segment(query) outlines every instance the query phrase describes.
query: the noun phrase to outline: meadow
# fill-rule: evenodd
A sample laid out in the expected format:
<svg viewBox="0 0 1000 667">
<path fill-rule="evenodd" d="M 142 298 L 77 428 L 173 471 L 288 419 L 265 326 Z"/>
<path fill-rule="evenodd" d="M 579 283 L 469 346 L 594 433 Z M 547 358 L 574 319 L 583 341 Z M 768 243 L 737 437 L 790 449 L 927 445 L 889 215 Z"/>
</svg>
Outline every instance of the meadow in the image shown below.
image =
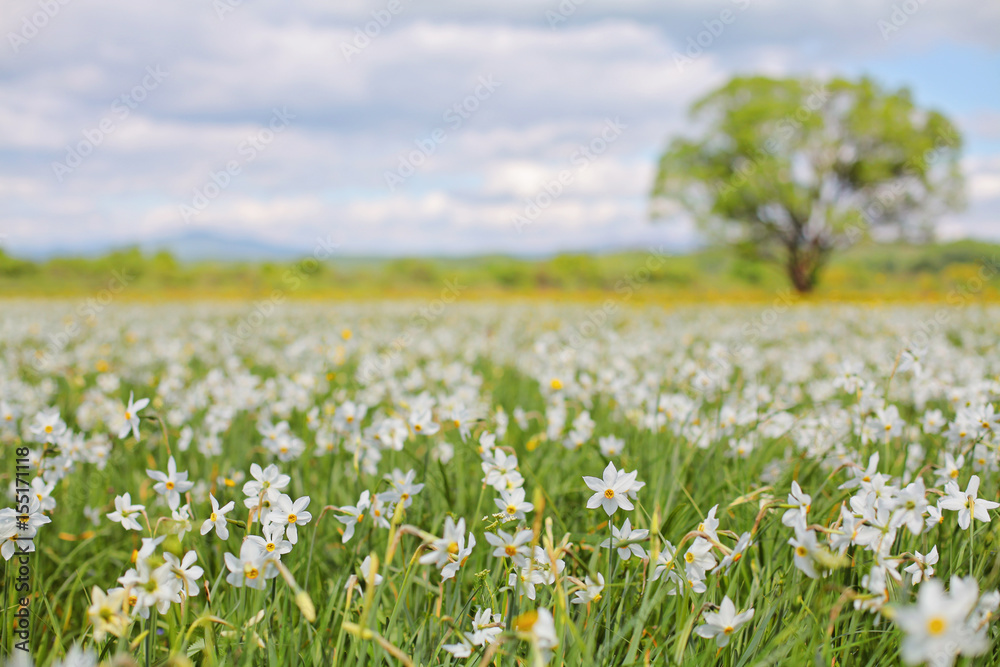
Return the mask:
<svg viewBox="0 0 1000 667">
<path fill-rule="evenodd" d="M 1000 568 L 997 527 L 1000 366 L 1000 309 L 966 298 L 922 305 L 802 304 L 778 297 L 749 306 L 640 307 L 617 296 L 582 304 L 464 302 L 446 290 L 425 300 L 342 303 L 279 301 L 135 304 L 116 301 L 89 311 L 74 302 L 9 300 L 0 308 L 0 481 L 18 501 L 0 516 L 5 620 L 0 643 L 7 664 L 64 665 L 789 665 L 996 664 Z"/>
</svg>

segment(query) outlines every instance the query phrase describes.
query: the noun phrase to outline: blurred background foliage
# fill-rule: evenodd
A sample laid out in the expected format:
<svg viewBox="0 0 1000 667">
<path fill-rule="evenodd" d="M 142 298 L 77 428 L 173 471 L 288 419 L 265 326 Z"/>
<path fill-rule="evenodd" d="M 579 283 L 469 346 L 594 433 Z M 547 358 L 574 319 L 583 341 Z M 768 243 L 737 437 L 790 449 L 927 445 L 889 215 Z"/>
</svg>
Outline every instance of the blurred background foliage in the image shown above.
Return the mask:
<svg viewBox="0 0 1000 667">
<path fill-rule="evenodd" d="M 499 256 L 388 259 L 335 257 L 319 263 L 311 258 L 285 262 L 181 262 L 167 252 L 144 254 L 134 247 L 91 258 L 56 258 L 36 262 L 10 256 L 0 251 L 0 294 L 4 297 L 88 297 L 107 289 L 118 274 L 128 285 L 114 297 L 125 299 L 250 298 L 271 295 L 276 289 L 289 298 L 359 298 L 436 295 L 450 282 L 459 286 L 460 299 L 505 296 L 532 298 L 607 299 L 638 302 L 771 300 L 789 284 L 781 268 L 720 246 L 682 255 L 659 256 L 652 253 L 566 254 L 534 259 Z M 823 282 L 810 299 L 940 300 L 961 292 L 991 300 L 1000 299 L 1000 276 L 994 275 L 981 285 L 976 277 L 984 263 L 1000 263 L 1000 245 L 970 240 L 941 244 L 862 244 L 833 257 Z"/>
</svg>

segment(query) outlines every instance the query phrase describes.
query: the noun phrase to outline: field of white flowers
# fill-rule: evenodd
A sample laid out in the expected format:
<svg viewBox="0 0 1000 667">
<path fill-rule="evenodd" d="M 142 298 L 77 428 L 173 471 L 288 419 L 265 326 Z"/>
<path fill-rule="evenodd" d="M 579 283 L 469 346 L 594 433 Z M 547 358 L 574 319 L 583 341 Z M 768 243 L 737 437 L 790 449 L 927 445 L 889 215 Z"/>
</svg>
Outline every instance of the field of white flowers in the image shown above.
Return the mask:
<svg viewBox="0 0 1000 667">
<path fill-rule="evenodd" d="M 1000 310 L 949 307 L 788 306 L 629 310 L 586 306 L 416 304 L 124 305 L 74 320 L 74 304 L 11 302 L 0 313 L 0 480 L 16 500 L 0 514 L 4 592 L 3 663 L 46 665 L 787 665 L 998 664 L 996 620 L 1000 580 L 997 525 L 1000 368 Z"/>
</svg>

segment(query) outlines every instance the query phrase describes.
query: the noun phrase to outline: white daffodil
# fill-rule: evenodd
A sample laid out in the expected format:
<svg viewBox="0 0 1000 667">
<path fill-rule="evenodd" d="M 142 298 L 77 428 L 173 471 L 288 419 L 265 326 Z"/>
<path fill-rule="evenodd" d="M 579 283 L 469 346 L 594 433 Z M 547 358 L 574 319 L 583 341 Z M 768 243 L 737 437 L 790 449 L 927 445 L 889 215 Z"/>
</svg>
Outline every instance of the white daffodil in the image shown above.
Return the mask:
<svg viewBox="0 0 1000 667">
<path fill-rule="evenodd" d="M 800 527 L 804 529 L 807 524 L 807 515 L 810 508 L 812 500 L 810 495 L 804 493 L 800 487 L 797 481 L 793 481 L 791 491 L 787 499 L 787 504 L 793 507 L 786 510 L 782 517 L 782 523 L 789 527 Z"/>
<path fill-rule="evenodd" d="M 522 487 L 501 491 L 501 498 L 493 500 L 497 507 L 503 512 L 505 521 L 524 520 L 526 512 L 530 512 L 534 510 L 534 505 L 525 500 L 525 492 Z"/>
<path fill-rule="evenodd" d="M 282 494 L 269 514 L 270 522 L 286 526 L 285 531 L 288 540 L 293 545 L 297 543 L 297 527 L 308 523 L 312 517 L 311 513 L 306 510 L 312 499 L 308 496 L 303 496 L 293 502 L 289 496 Z"/>
<path fill-rule="evenodd" d="M 589 575 L 587 575 L 582 588 L 576 591 L 572 604 L 588 604 L 591 602 L 598 602 L 601 598 L 605 583 L 603 574 L 599 573 L 597 582 L 593 581 Z"/>
<path fill-rule="evenodd" d="M 705 623 L 695 629 L 696 634 L 704 638 L 710 639 L 714 638 L 719 649 L 729 644 L 731 636 L 754 617 L 754 608 L 736 614 L 736 607 L 729 597 L 725 596 L 717 612 L 704 612 L 703 617 Z"/>
<path fill-rule="evenodd" d="M 602 478 L 584 476 L 583 480 L 594 493 L 587 503 L 587 509 L 602 507 L 608 516 L 612 516 L 618 509 L 631 510 L 635 508 L 628 498 L 628 493 L 636 479 L 637 472 L 625 473 L 616 469 L 613 462 L 609 462 L 603 473 Z"/>
<path fill-rule="evenodd" d="M 122 424 L 119 428 L 117 437 L 121 439 L 125 438 L 131 430 L 134 437 L 137 441 L 140 439 L 139 427 L 140 421 L 138 413 L 149 404 L 149 398 L 144 398 L 134 402 L 134 393 L 130 391 L 129 401 L 124 410 Z"/>
<path fill-rule="evenodd" d="M 943 583 L 936 579 L 929 579 L 920 586 L 916 605 L 899 607 L 893 621 L 906 633 L 900 650 L 904 661 L 910 664 L 929 662 L 936 667 L 953 665 L 957 655 L 976 656 L 984 652 L 989 645 L 984 634 L 969 623 L 970 616 L 976 607 L 979 596 L 978 584 L 973 577 L 963 579 L 953 576 L 950 583 L 951 591 L 946 593 Z"/>
<path fill-rule="evenodd" d="M 232 501 L 221 507 L 213 494 L 210 494 L 212 509 L 208 519 L 203 522 L 200 531 L 203 536 L 214 528 L 218 537 L 223 540 L 227 540 L 229 536 L 226 514 L 234 508 L 235 503 Z"/>
<path fill-rule="evenodd" d="M 357 526 L 362 522 L 371 506 L 370 491 L 364 490 L 355 506 L 343 506 L 338 508 L 341 513 L 335 518 L 346 526 L 342 538 L 342 542 L 346 544 L 353 536 Z"/>
<path fill-rule="evenodd" d="M 110 520 L 120 523 L 127 530 L 143 531 L 143 529 L 137 520 L 139 515 L 145 510 L 145 506 L 140 504 L 133 504 L 131 501 L 130 492 L 124 494 L 116 497 L 114 502 L 115 506 L 115 511 L 106 515 Z"/>
<path fill-rule="evenodd" d="M 919 551 L 915 551 L 913 557 L 914 562 L 910 565 L 904 568 L 904 572 L 910 573 L 912 580 L 912 585 L 917 586 L 920 582 L 933 576 L 935 570 L 933 566 L 938 562 L 939 558 L 936 544 L 927 555 L 922 555 Z"/>
<path fill-rule="evenodd" d="M 968 529 L 973 519 L 987 523 L 991 522 L 988 511 L 999 507 L 1000 503 L 977 498 L 980 482 L 980 478 L 976 475 L 972 475 L 965 492 L 961 492 L 956 482 L 949 482 L 945 487 L 945 496 L 938 503 L 941 509 L 946 510 L 957 511 L 959 526 L 964 530 Z"/>
<path fill-rule="evenodd" d="M 175 555 L 168 552 L 164 552 L 163 556 L 180 585 L 182 594 L 187 597 L 198 596 L 198 589 L 197 580 L 201 578 L 204 572 L 203 568 L 194 564 L 197 559 L 196 551 L 192 550 L 185 553 L 183 559 L 178 559 Z"/>
<path fill-rule="evenodd" d="M 519 531 L 513 535 L 509 534 L 502 530 L 498 530 L 495 534 L 487 532 L 485 536 L 486 541 L 495 548 L 492 555 L 498 558 L 510 557 L 517 567 L 526 567 L 531 553 L 529 543 L 533 536 L 533 531 L 529 529 Z"/>
<path fill-rule="evenodd" d="M 187 492 L 194 486 L 194 482 L 188 481 L 188 472 L 178 472 L 174 457 L 170 456 L 168 460 L 168 470 L 166 474 L 156 470 L 147 469 L 147 475 L 157 482 L 153 487 L 154 491 L 165 497 L 169 508 L 173 510 L 178 508 L 182 494 Z"/>
<path fill-rule="evenodd" d="M 649 531 L 645 529 L 632 529 L 629 518 L 626 518 L 621 528 L 611 527 L 612 536 L 600 544 L 601 548 L 615 548 L 621 559 L 627 560 L 633 555 L 642 558 L 646 558 L 646 551 L 636 542 L 648 538 Z"/>
</svg>

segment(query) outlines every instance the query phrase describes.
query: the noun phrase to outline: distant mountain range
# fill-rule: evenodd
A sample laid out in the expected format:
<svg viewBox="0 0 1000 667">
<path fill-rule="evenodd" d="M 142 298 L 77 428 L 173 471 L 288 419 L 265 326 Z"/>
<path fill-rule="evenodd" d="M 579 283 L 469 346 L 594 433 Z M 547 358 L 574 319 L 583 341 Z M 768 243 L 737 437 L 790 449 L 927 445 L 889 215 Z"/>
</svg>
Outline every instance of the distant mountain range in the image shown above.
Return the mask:
<svg viewBox="0 0 1000 667">
<path fill-rule="evenodd" d="M 239 262 L 286 261 L 300 259 L 313 253 L 313 246 L 279 245 L 248 236 L 232 236 L 204 230 L 196 230 L 127 244 L 97 241 L 87 244 L 74 243 L 73 245 L 54 243 L 35 246 L 0 244 L 0 250 L 12 256 L 33 261 L 43 261 L 58 257 L 96 258 L 121 249 L 137 246 L 146 256 L 165 250 L 179 261 L 185 263 L 206 261 Z M 641 249 L 644 245 L 624 243 L 605 247 L 567 249 L 563 251 L 506 253 L 502 251 L 492 253 L 444 254 L 424 257 L 431 260 L 435 257 L 463 258 L 489 256 L 514 256 L 524 259 L 541 259 L 564 253 L 606 254 Z M 382 260 L 409 256 L 404 254 L 338 253 L 339 261 L 370 260 Z M 694 251 L 697 247 L 669 246 L 670 251 L 682 254 Z"/>
<path fill-rule="evenodd" d="M 228 236 L 206 231 L 190 231 L 182 234 L 167 236 L 131 244 L 140 248 L 145 255 L 166 250 L 182 262 L 194 262 L 208 260 L 247 262 L 291 260 L 309 254 L 309 249 L 278 245 L 252 238 Z M 88 246 L 75 245 L 63 247 L 52 245 L 43 247 L 9 247 L 10 254 L 27 259 L 40 260 L 63 256 L 86 257 L 97 257 L 121 247 L 104 243 L 95 243 Z"/>
</svg>

